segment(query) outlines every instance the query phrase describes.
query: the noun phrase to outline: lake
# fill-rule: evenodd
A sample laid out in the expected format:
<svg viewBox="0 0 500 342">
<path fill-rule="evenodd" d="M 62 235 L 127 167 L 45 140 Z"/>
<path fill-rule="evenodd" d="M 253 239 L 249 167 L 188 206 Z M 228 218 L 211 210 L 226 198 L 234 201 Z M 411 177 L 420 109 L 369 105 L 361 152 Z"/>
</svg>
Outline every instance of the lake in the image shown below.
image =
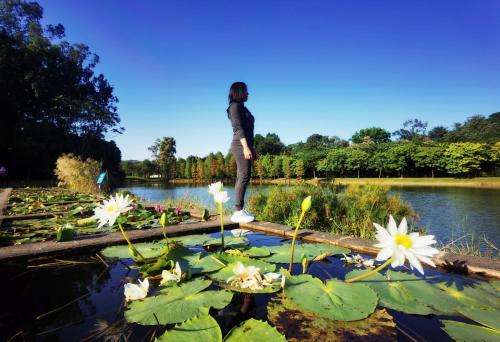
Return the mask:
<svg viewBox="0 0 500 342">
<path fill-rule="evenodd" d="M 500 246 L 500 190 L 496 189 L 466 188 L 438 187 L 392 187 L 389 193 L 401 196 L 403 200 L 411 205 L 420 218 L 417 226 L 426 228 L 427 232 L 435 235 L 438 241 L 446 243 L 464 236 L 472 234 L 476 240 L 483 240 L 483 236 L 496 246 Z M 172 185 L 147 183 L 149 184 L 131 184 L 126 188 L 145 200 L 152 202 L 162 202 L 168 198 L 178 199 L 188 196 L 194 198 L 199 202 L 204 204 L 209 208 L 214 208 L 212 197 L 208 194 L 206 185 Z M 246 198 L 256 191 L 264 191 L 273 185 L 250 185 L 247 191 Z M 225 207 L 233 207 L 234 185 L 225 185 L 224 189 L 228 191 L 230 200 Z"/>
</svg>

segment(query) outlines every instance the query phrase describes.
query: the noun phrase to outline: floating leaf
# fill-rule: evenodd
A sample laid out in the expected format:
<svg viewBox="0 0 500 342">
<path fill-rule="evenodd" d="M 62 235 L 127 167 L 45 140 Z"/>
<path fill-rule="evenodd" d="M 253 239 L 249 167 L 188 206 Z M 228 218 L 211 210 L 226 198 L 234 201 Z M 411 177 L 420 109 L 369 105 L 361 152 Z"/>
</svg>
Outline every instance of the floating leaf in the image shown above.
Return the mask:
<svg viewBox="0 0 500 342">
<path fill-rule="evenodd" d="M 497 342 L 500 340 L 500 331 L 476 325 L 468 324 L 455 321 L 444 320 L 440 321 L 444 324 L 443 330 L 452 338 L 456 341 L 464 341 L 468 342 L 472 341 Z"/>
<path fill-rule="evenodd" d="M 232 298 L 232 293 L 226 290 L 218 291 L 202 291 L 212 284 L 210 280 L 206 280 L 199 278 L 194 279 L 194 280 L 162 289 L 159 294 L 145 299 L 141 301 L 135 301 L 130 304 L 128 310 L 125 311 L 125 317 L 128 322 L 138 323 L 144 325 L 151 325 L 175 323 L 179 323 L 198 315 L 202 314 L 204 309 L 212 307 L 218 309 L 223 308 L 229 304 Z"/>
<path fill-rule="evenodd" d="M 246 245 L 250 244 L 247 238 L 242 236 L 235 236 L 227 235 L 229 236 L 225 236 L 224 241 L 225 246 L 234 248 L 234 246 L 239 246 Z M 203 243 L 203 246 L 217 246 L 221 245 L 221 237 L 213 238 L 209 236 L 208 235 L 208 239 Z"/>
<path fill-rule="evenodd" d="M 224 342 L 259 342 L 263 341 L 282 342 L 286 342 L 285 337 L 277 331 L 275 327 L 270 326 L 267 322 L 262 321 L 253 319 L 246 320 L 240 327 L 234 327 L 227 335 L 224 340 Z"/>
<path fill-rule="evenodd" d="M 470 307 L 463 307 L 459 309 L 460 313 L 472 320 L 493 329 L 500 331 L 500 311 L 498 310 L 492 311 L 494 310 L 482 310 Z"/>
<path fill-rule="evenodd" d="M 313 259 L 321 255 L 325 257 L 324 253 L 328 253 L 328 255 L 335 255 L 345 253 L 350 253 L 350 250 L 346 248 L 327 244 L 302 243 L 295 246 L 294 256 L 299 256 L 304 255 L 309 260 Z M 282 263 L 289 263 L 290 259 L 290 252 L 291 244 L 284 244 L 276 246 L 267 246 L 272 255 L 264 260 L 269 262 Z M 299 257 L 294 258 L 294 263 L 301 263 L 301 258 Z"/>
<path fill-rule="evenodd" d="M 251 259 L 246 257 L 227 254 L 225 253 L 221 253 L 219 254 L 214 254 L 212 255 L 225 264 L 226 266 L 216 272 L 209 274 L 208 276 L 213 279 L 222 282 L 226 282 L 228 278 L 234 275 L 233 270 L 237 262 L 241 262 L 245 266 L 253 266 L 259 268 L 262 274 L 269 272 L 273 272 L 277 266 L 257 259 Z"/>
<path fill-rule="evenodd" d="M 207 342 L 222 342 L 222 332 L 216 320 L 207 313 L 203 314 L 190 319 L 182 323 L 167 331 L 155 341 L 162 342 L 180 342 L 184 341 L 188 342 L 192 341 Z"/>
<path fill-rule="evenodd" d="M 349 284 L 339 280 L 335 279 L 330 280 L 325 284 L 319 279 L 307 274 L 303 274 L 298 276 L 288 277 L 285 288 L 285 294 L 298 305 L 303 308 L 324 317 L 332 319 L 346 321 L 359 320 L 365 318 L 369 315 L 374 312 L 378 299 L 374 291 L 367 286 L 359 283 Z"/>
<path fill-rule="evenodd" d="M 165 253 L 165 245 L 161 243 L 153 242 L 148 243 L 140 243 L 134 244 L 135 248 L 146 258 L 153 258 L 158 257 Z M 128 245 L 121 245 L 115 246 L 108 247 L 102 250 L 101 254 L 109 258 L 131 258 Z"/>
<path fill-rule="evenodd" d="M 268 317 L 271 323 L 281 332 L 285 334 L 292 332 L 293 336 L 288 336 L 288 341 L 364 341 L 389 341 L 396 339 L 396 325 L 393 321 L 392 316 L 388 314 L 385 309 L 377 310 L 371 315 L 365 319 L 356 321 L 339 321 L 326 318 L 304 309 L 286 297 L 281 297 L 280 299 L 270 301 L 267 307 Z"/>
<path fill-rule="evenodd" d="M 406 282 L 392 280 L 395 273 L 396 273 L 396 277 L 400 272 L 396 272 L 387 271 L 387 274 L 391 274 L 391 280 L 389 281 L 386 276 L 376 273 L 365 279 L 353 284 L 365 284 L 374 290 L 379 297 L 381 306 L 411 314 L 427 315 L 432 313 L 433 309 L 417 300 L 413 290 L 407 286 Z M 365 270 L 353 270 L 346 275 L 346 279 L 352 278 L 359 275 L 368 272 Z"/>
<path fill-rule="evenodd" d="M 229 246 L 233 249 L 225 250 L 225 253 L 230 254 L 251 257 L 258 257 L 256 258 L 266 257 L 270 255 L 270 252 L 268 248 L 264 247 L 259 247 L 240 245 L 237 245 L 233 246 Z"/>
</svg>

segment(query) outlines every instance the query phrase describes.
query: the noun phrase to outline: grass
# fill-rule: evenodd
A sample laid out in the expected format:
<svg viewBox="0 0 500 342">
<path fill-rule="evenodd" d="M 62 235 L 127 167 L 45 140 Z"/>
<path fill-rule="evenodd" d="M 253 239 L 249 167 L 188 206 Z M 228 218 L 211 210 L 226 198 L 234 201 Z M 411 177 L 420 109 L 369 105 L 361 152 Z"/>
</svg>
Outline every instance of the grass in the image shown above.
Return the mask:
<svg viewBox="0 0 500 342">
<path fill-rule="evenodd" d="M 449 187 L 459 187 L 482 188 L 500 189 L 500 177 L 479 177 L 475 178 L 466 179 L 458 178 L 334 178 L 336 179 L 318 178 L 308 179 L 300 182 L 295 179 L 290 180 L 290 185 L 307 184 L 321 184 L 330 183 L 342 185 L 348 185 L 353 184 L 364 185 L 369 184 L 391 186 L 410 186 Z M 264 181 L 264 183 L 268 183 L 282 185 L 288 184 L 288 180 L 285 178 L 280 178 L 278 179 L 269 179 Z"/>
<path fill-rule="evenodd" d="M 473 234 L 466 234 L 462 236 L 438 247 L 442 251 L 463 255 L 492 258 L 498 259 L 500 256 L 499 254 L 500 250 L 494 243 L 490 241 L 485 237 L 479 240 L 476 239 Z"/>
</svg>

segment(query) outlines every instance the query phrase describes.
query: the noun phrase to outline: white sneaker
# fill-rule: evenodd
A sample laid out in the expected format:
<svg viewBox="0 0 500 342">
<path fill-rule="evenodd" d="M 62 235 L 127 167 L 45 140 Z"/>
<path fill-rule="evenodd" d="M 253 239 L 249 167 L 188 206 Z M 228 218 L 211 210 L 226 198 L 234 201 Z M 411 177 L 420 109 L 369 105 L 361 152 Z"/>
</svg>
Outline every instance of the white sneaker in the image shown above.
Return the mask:
<svg viewBox="0 0 500 342">
<path fill-rule="evenodd" d="M 231 221 L 235 223 L 247 223 L 251 222 L 255 220 L 255 215 L 251 214 L 250 214 L 244 210 L 238 210 L 240 211 L 235 211 L 231 217 Z"/>
</svg>

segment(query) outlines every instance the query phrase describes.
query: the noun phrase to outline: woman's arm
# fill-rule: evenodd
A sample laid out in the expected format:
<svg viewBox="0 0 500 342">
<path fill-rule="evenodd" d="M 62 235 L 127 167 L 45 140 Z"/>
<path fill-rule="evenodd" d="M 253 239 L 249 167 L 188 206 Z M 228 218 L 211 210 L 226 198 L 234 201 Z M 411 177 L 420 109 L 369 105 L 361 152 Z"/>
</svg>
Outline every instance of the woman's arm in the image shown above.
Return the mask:
<svg viewBox="0 0 500 342">
<path fill-rule="evenodd" d="M 241 138 L 240 141 L 243 147 L 244 158 L 248 160 L 250 160 L 254 158 L 252 151 L 248 145 L 247 139 L 245 138 Z"/>
<path fill-rule="evenodd" d="M 247 141 L 241 120 L 241 113 L 242 115 L 241 105 L 237 103 L 232 103 L 229 109 L 229 117 L 233 128 L 233 132 L 234 136 L 240 141 L 243 147 L 243 151 L 245 159 L 249 160 L 253 158 L 253 155 Z"/>
</svg>

